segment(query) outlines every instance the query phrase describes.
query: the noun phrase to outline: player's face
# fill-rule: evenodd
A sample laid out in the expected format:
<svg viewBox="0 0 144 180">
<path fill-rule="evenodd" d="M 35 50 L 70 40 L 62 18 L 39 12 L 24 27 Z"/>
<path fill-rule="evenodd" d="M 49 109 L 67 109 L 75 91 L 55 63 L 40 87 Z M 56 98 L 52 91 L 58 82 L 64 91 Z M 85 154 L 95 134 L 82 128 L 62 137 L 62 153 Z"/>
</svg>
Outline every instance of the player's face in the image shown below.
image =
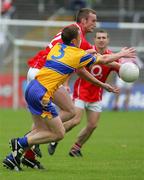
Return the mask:
<svg viewBox="0 0 144 180">
<path fill-rule="evenodd" d="M 95 14 L 91 13 L 90 13 L 88 17 L 88 18 L 83 20 L 83 28 L 85 32 L 86 33 L 93 32 L 96 26 L 96 24 L 97 18 Z"/>
<path fill-rule="evenodd" d="M 96 35 L 95 40 L 95 44 L 97 48 L 102 49 L 106 49 L 109 42 L 109 38 L 107 33 L 99 32 L 97 32 Z"/>
</svg>

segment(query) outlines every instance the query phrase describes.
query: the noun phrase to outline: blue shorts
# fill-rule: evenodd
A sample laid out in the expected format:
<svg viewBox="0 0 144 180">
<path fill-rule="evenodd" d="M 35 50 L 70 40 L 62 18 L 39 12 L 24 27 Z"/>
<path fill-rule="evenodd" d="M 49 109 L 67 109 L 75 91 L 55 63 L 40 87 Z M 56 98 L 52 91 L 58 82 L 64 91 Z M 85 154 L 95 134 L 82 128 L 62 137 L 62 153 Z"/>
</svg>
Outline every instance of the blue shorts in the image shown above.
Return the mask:
<svg viewBox="0 0 144 180">
<path fill-rule="evenodd" d="M 29 84 L 26 90 L 25 94 L 25 98 L 29 109 L 32 114 L 37 115 L 41 115 L 43 117 L 48 116 L 48 118 L 53 118 L 57 116 L 58 116 L 58 114 L 55 107 L 52 103 L 51 99 L 49 99 L 49 102 L 45 105 L 42 104 L 42 99 L 45 94 L 47 91 L 47 89 L 43 86 L 36 80 L 32 80 Z"/>
</svg>

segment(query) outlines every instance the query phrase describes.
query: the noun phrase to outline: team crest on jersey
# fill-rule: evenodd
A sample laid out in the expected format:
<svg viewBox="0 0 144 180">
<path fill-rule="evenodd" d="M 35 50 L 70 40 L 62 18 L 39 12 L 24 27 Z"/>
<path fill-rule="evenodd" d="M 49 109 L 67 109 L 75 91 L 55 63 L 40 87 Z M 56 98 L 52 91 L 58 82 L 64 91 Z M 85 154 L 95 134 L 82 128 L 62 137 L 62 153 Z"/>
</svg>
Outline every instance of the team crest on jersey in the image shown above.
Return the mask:
<svg viewBox="0 0 144 180">
<path fill-rule="evenodd" d="M 93 65 L 90 71 L 91 74 L 96 77 L 99 76 L 103 75 L 102 74 L 102 67 L 98 65 Z"/>
</svg>

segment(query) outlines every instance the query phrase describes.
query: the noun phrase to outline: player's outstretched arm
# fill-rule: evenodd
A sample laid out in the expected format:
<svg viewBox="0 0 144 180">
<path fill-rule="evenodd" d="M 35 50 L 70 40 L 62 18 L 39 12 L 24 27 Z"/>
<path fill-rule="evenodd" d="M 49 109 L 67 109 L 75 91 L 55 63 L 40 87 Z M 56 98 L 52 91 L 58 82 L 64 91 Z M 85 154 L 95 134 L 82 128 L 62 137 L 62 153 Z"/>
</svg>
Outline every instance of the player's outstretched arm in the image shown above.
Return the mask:
<svg viewBox="0 0 144 180">
<path fill-rule="evenodd" d="M 128 48 L 127 47 L 123 48 L 120 52 L 112 54 L 100 55 L 99 53 L 97 56 L 99 65 L 100 64 L 105 64 L 110 63 L 114 61 L 123 57 L 128 58 L 132 58 L 136 56 L 136 49 L 131 47 L 132 48 Z"/>
<path fill-rule="evenodd" d="M 117 69 L 118 71 L 119 69 L 121 65 L 121 64 L 115 61 L 114 62 L 108 63 L 107 66 L 113 68 Z"/>
<path fill-rule="evenodd" d="M 110 85 L 106 83 L 104 83 L 100 81 L 93 76 L 91 76 L 93 75 L 89 73 L 86 69 L 82 67 L 82 68 L 79 69 L 75 72 L 82 78 L 83 78 L 88 81 L 92 83 L 101 87 L 110 92 L 117 93 L 119 93 L 119 89 Z"/>
</svg>

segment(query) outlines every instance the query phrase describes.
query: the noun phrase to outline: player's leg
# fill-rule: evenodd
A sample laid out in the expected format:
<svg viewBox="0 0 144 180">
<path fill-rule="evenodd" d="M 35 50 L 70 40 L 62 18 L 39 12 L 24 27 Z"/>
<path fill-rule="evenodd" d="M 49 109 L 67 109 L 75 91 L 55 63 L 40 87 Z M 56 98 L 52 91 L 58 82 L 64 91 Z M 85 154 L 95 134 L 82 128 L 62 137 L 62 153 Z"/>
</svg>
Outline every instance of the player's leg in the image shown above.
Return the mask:
<svg viewBox="0 0 144 180">
<path fill-rule="evenodd" d="M 129 104 L 131 92 L 132 84 L 131 83 L 127 84 L 129 83 L 125 84 L 125 89 L 124 90 L 125 94 L 124 107 L 124 108 L 127 112 L 129 108 Z"/>
<path fill-rule="evenodd" d="M 89 104 L 86 111 L 87 118 L 87 122 L 86 126 L 82 129 L 78 135 L 78 136 L 69 153 L 70 156 L 74 157 L 77 156 L 75 157 L 80 157 L 82 156 L 81 149 L 82 147 L 91 136 L 95 129 L 98 125 L 99 120 L 101 111 L 101 102 L 99 105 L 99 101 L 98 103 L 89 103 Z"/>
<path fill-rule="evenodd" d="M 120 94 L 115 94 L 115 98 L 113 108 L 114 111 L 118 111 L 119 107 L 118 106 L 119 98 Z"/>
<path fill-rule="evenodd" d="M 77 107 L 75 107 L 76 115 L 71 119 L 70 120 L 63 123 L 66 133 L 67 132 L 71 131 L 73 128 L 79 124 L 80 124 L 80 122 L 82 118 L 84 111 L 84 109 Z"/>
<path fill-rule="evenodd" d="M 73 103 L 69 94 L 65 89 L 63 86 L 60 86 L 58 90 L 54 93 L 54 100 L 53 102 L 61 109 L 59 115 L 63 122 L 64 121 L 65 121 L 71 118 L 75 115 L 75 108 Z M 29 159 L 29 161 L 33 159 L 34 161 L 35 159 L 35 155 L 39 156 L 40 153 L 41 155 L 41 153 L 38 146 L 33 146 L 35 147 L 30 150 L 27 150 L 25 153 L 24 158 Z M 47 145 L 49 146 L 48 148 L 49 150 L 47 151 L 51 151 L 51 149 L 54 149 L 57 145 L 57 143 L 52 143 L 51 145 Z"/>
<path fill-rule="evenodd" d="M 119 100 L 120 94 L 116 93 L 115 96 L 113 108 L 114 111 L 118 111 L 119 110 L 119 106 L 118 103 L 119 105 Z M 115 85 L 121 89 L 123 88 L 123 81 L 117 76 L 116 75 L 116 80 Z"/>
<path fill-rule="evenodd" d="M 36 146 L 32 146 L 32 148 L 27 150 L 24 155 L 21 161 L 23 165 L 31 168 L 40 169 L 44 169 L 43 165 L 38 161 L 36 157 L 37 155 L 33 149 L 33 147 L 37 146 L 35 145 Z M 34 115 L 34 119 L 36 120 L 34 124 L 33 122 L 33 127 L 32 131 L 27 134 L 27 136 L 31 135 L 35 135 L 37 133 L 37 129 L 40 129 L 41 132 L 41 129 L 45 129 L 46 132 L 50 132 L 49 128 L 46 125 L 43 121 L 43 120 L 42 118 L 39 122 L 36 115 L 35 117 Z"/>
<path fill-rule="evenodd" d="M 36 146 L 38 145 L 33 145 L 31 149 L 25 151 L 25 153 L 21 160 L 21 162 L 23 165 L 24 166 L 36 169 L 44 169 L 43 165 L 37 160 L 36 156 L 38 156 L 38 155 L 36 151 L 35 153 L 35 148 L 37 152 L 38 150 L 39 150 L 39 146 L 38 149 Z M 37 116 L 35 116 L 32 118 L 36 120 L 34 124 L 33 122 L 33 127 L 31 131 L 24 136 L 28 136 L 30 134 L 32 135 L 36 133 L 38 127 L 39 130 L 40 129 L 44 129 L 48 131 L 49 131 L 48 127 L 45 124 L 41 118 L 40 119 L 39 121 Z"/>
<path fill-rule="evenodd" d="M 70 119 L 75 116 L 75 108 L 71 98 L 69 94 L 64 87 L 65 86 L 60 86 L 54 94 L 54 98 L 53 100 L 54 104 L 56 104 L 60 109 L 59 115 L 62 121 L 63 122 L 64 122 Z"/>
<path fill-rule="evenodd" d="M 16 138 L 11 140 L 10 142 L 12 149 L 12 153 L 5 158 L 3 162 L 3 165 L 10 169 L 21 170 L 20 165 L 20 158 L 22 163 L 22 164 L 28 166 L 32 168 L 37 168 L 42 169 L 43 167 L 39 162 L 34 159 L 22 158 L 21 160 L 22 153 L 23 155 L 24 149 L 26 149 L 28 147 L 27 136 L 30 134 L 35 134 L 35 130 L 36 132 L 38 127 L 38 129 L 42 129 L 44 126 L 44 129 L 46 129 L 44 124 L 43 123 L 42 119 L 37 117 L 37 121 L 34 123 L 33 124 L 33 128 L 34 126 L 33 130 L 28 133 L 22 138 L 18 138 L 18 139 Z M 27 147 L 22 147 L 21 144 L 25 144 L 26 145 L 23 145 Z M 35 119 L 34 117 L 33 119 Z M 20 143 L 19 141 L 20 139 Z"/>
<path fill-rule="evenodd" d="M 42 118 L 38 116 L 34 116 L 33 114 L 33 118 L 35 122 L 35 130 L 31 132 L 27 135 L 28 141 L 29 146 L 31 146 L 35 144 L 44 144 L 53 141 L 58 141 L 64 138 L 65 129 L 64 128 L 61 120 L 59 116 L 57 116 L 51 119 L 46 118 Z"/>
<path fill-rule="evenodd" d="M 81 100 L 76 99 L 75 102 L 75 109 L 76 115 L 74 117 L 67 121 L 63 123 L 64 127 L 66 132 L 70 131 L 72 129 L 80 123 L 84 110 L 85 104 L 85 102 Z M 58 144 L 57 142 L 53 142 L 49 144 L 48 149 L 49 154 L 52 155 L 55 153 L 56 148 Z"/>
<path fill-rule="evenodd" d="M 4 161 L 8 161 L 12 159 L 12 163 L 15 165 L 13 166 L 19 168 L 22 155 L 25 150 L 25 149 L 29 148 L 35 144 L 44 144 L 53 141 L 58 141 L 62 139 L 63 139 L 65 131 L 61 119 L 60 120 L 59 116 L 55 117 L 50 120 L 48 118 L 44 118 L 44 119 L 39 116 L 35 116 L 33 115 L 34 124 L 35 128 L 30 133 L 25 136 L 21 138 L 13 139 L 11 141 L 12 153 L 4 159 L 3 164 L 4 162 L 4 165 L 11 169 L 12 169 L 11 166 L 7 166 L 8 164 Z M 35 168 L 34 166 L 33 168 Z"/>
</svg>

